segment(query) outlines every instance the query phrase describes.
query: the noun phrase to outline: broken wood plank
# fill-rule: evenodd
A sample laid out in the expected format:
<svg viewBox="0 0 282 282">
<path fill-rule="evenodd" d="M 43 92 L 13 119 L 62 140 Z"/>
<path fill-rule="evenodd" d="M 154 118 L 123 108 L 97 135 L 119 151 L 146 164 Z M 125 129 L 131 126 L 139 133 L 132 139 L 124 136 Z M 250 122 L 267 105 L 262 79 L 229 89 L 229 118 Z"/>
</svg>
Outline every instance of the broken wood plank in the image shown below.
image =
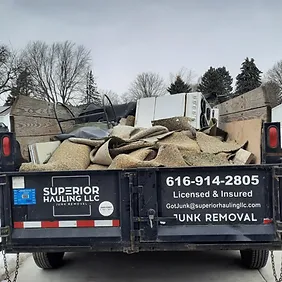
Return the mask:
<svg viewBox="0 0 282 282">
<path fill-rule="evenodd" d="M 239 149 L 236 153 L 234 158 L 233 160 L 234 164 L 238 165 L 249 164 L 253 162 L 255 158 L 254 154 L 248 151 L 243 149 Z"/>
<path fill-rule="evenodd" d="M 236 97 L 220 104 L 215 107 L 219 109 L 220 116 L 235 113 L 237 113 L 264 107 L 270 105 L 269 98 L 264 87 L 258 87 L 258 88 Z"/>
<path fill-rule="evenodd" d="M 55 118 L 54 104 L 44 101 L 29 97 L 20 95 L 14 103 L 11 109 L 11 115 L 16 116 L 29 116 L 36 117 Z M 59 119 L 67 119 L 72 117 L 71 115 L 66 108 L 60 105 L 57 105 L 57 115 Z M 80 107 L 67 106 L 72 112 L 76 117 L 81 111 L 83 109 Z"/>
<path fill-rule="evenodd" d="M 228 122 L 245 120 L 256 119 L 262 119 L 262 120 L 267 122 L 270 121 L 270 113 L 271 109 L 267 106 L 260 108 L 231 114 L 224 115 L 220 116 L 219 125 L 220 128 L 221 124 L 228 123 Z"/>
<path fill-rule="evenodd" d="M 61 133 L 58 123 L 56 119 L 47 118 L 43 117 L 36 117 L 14 116 L 14 131 L 17 137 L 33 136 L 50 135 L 56 135 Z M 74 122 L 67 122 L 61 124 L 64 131 L 65 132 L 70 130 L 73 128 Z"/>
<path fill-rule="evenodd" d="M 221 125 L 221 129 L 228 133 L 228 139 L 233 140 L 240 144 L 248 141 L 247 147 L 245 149 L 250 152 L 254 154 L 255 158 L 255 163 L 260 165 L 261 161 L 261 147 L 262 131 L 262 127 L 263 121 L 260 119 L 250 119 L 252 120 L 232 121 L 234 122 L 225 123 Z"/>
</svg>

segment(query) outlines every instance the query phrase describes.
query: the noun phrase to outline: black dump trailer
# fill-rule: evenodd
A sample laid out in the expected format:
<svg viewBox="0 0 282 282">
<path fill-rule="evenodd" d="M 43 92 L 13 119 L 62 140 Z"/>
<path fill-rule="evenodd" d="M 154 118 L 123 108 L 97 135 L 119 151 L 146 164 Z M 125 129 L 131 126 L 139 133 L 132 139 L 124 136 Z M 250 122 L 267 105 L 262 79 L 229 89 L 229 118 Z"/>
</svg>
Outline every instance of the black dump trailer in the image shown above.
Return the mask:
<svg viewBox="0 0 282 282">
<path fill-rule="evenodd" d="M 242 263 L 248 268 L 257 269 L 265 267 L 270 250 L 281 250 L 281 219 L 282 215 L 281 204 L 282 187 L 281 182 L 282 173 L 281 160 L 280 123 L 265 123 L 263 128 L 262 155 L 262 165 L 173 168 L 151 168 L 97 171 L 22 172 L 13 169 L 13 161 L 9 160 L 9 164 L 1 174 L 0 187 L 1 249 L 7 253 L 32 253 L 36 264 L 43 269 L 56 268 L 62 265 L 64 252 L 118 252 L 133 253 L 145 251 L 236 250 L 241 252 Z M 5 137 L 14 138 L 11 133 L 4 133 L 1 139 L 1 162 L 14 150 L 6 148 L 10 144 Z"/>
</svg>

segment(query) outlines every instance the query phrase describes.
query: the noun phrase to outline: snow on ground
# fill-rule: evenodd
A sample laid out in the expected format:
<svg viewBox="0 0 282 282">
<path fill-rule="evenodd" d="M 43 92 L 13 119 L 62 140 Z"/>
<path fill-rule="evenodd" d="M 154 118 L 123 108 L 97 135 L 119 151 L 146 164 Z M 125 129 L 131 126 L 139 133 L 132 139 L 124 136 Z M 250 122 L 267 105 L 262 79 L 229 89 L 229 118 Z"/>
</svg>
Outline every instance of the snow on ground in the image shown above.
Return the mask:
<svg viewBox="0 0 282 282">
<path fill-rule="evenodd" d="M 9 269 L 9 273 L 13 273 L 15 271 L 16 263 L 16 254 L 6 254 L 8 267 Z M 0 257 L 1 255 L 0 262 L 0 281 L 5 281 L 5 274 L 4 261 L 2 253 L 0 251 Z M 32 254 L 26 253 L 21 253 L 20 256 L 20 264 L 21 264 Z"/>
</svg>

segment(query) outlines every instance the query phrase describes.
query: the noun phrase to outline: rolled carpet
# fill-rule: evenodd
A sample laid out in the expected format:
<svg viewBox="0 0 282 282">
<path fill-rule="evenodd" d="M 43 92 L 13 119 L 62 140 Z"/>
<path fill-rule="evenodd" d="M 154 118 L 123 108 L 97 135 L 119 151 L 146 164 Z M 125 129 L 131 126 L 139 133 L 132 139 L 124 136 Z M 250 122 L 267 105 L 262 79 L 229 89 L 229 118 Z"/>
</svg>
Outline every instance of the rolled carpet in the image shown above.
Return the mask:
<svg viewBox="0 0 282 282">
<path fill-rule="evenodd" d="M 133 157 L 126 154 L 120 154 L 115 158 L 109 167 L 109 169 L 125 169 L 132 168 L 151 167 L 157 167 L 161 166 L 160 164 L 152 162 L 138 160 L 138 159 Z"/>
<path fill-rule="evenodd" d="M 96 149 L 96 148 L 91 151 L 90 155 L 90 159 L 92 163 L 97 164 L 109 166 L 114 158 L 118 155 L 121 154 L 127 154 L 139 149 L 139 148 L 143 148 L 150 147 L 154 145 L 154 143 L 150 143 L 145 141 L 139 141 L 131 142 L 129 143 L 123 140 L 118 137 L 111 137 L 110 139 L 106 141 L 103 145 Z"/>
<path fill-rule="evenodd" d="M 154 126 L 158 125 L 166 127 L 169 131 L 183 131 L 181 130 L 189 131 L 191 132 L 191 136 L 196 137 L 196 130 L 190 123 L 192 119 L 188 117 L 179 116 L 179 117 L 166 118 L 164 119 L 154 120 L 150 123 Z"/>
<path fill-rule="evenodd" d="M 155 145 L 156 144 L 152 142 L 140 141 L 135 141 L 128 144 L 111 149 L 110 150 L 110 154 L 114 157 L 118 155 L 119 154 L 130 154 L 130 153 L 140 149 L 143 148 L 154 147 Z"/>
<path fill-rule="evenodd" d="M 200 148 L 197 142 L 189 137 L 187 134 L 187 132 L 173 132 L 173 134 L 162 139 L 157 142 L 157 144 L 164 145 L 169 145 L 169 144 L 177 146 L 178 150 L 179 149 L 190 151 L 200 152 Z M 173 156 L 174 155 L 170 156 L 173 157 Z"/>
<path fill-rule="evenodd" d="M 129 157 L 130 156 L 142 161 L 147 160 L 151 160 L 155 158 L 157 154 L 155 151 L 155 150 L 148 148 L 143 148 L 139 149 L 130 153 L 129 152 Z"/>
<path fill-rule="evenodd" d="M 136 133 L 134 132 L 132 132 L 132 134 L 130 138 L 130 141 L 136 141 L 143 140 L 148 138 L 160 136 L 164 134 L 169 133 L 169 131 L 166 127 L 162 126 L 154 126 L 152 127 L 137 131 Z"/>
<path fill-rule="evenodd" d="M 157 155 L 155 159 L 151 160 L 158 163 L 166 167 L 186 167 L 187 165 L 177 145 L 171 144 L 165 144 L 160 147 Z"/>
<path fill-rule="evenodd" d="M 189 152 L 185 152 L 183 155 L 186 162 L 189 166 L 195 166 L 199 167 L 208 166 L 219 166 L 224 165 L 224 166 L 233 164 L 232 163 L 232 162 L 228 160 L 226 156 L 219 154 L 217 155 L 208 153 L 200 152 L 202 153 Z"/>
<path fill-rule="evenodd" d="M 90 158 L 91 162 L 95 164 L 101 165 L 108 166 L 111 164 L 112 160 L 112 156 L 110 155 L 109 148 L 110 144 L 112 139 L 110 139 L 104 143 L 98 150 L 94 149 L 91 151 Z"/>
<path fill-rule="evenodd" d="M 158 140 L 158 136 L 162 136 L 164 134 L 169 134 L 169 130 L 166 127 L 162 126 L 155 126 L 148 128 L 135 127 L 123 125 L 116 125 L 112 130 L 110 134 L 111 137 L 117 137 L 122 139 L 127 142 L 130 142 L 144 140 L 155 137 L 155 140 Z"/>
<path fill-rule="evenodd" d="M 244 146 L 246 144 L 240 145 L 234 141 L 224 142 L 213 136 L 210 136 L 202 132 L 197 132 L 196 140 L 202 152 L 213 154 L 216 154 L 221 152 L 225 152 L 225 153 L 229 152 L 233 152 L 238 150 Z"/>
<path fill-rule="evenodd" d="M 87 145 L 88 146 L 94 147 L 98 147 L 102 145 L 105 141 L 105 139 L 93 139 L 77 138 L 72 137 L 68 139 L 70 141 L 74 143 Z"/>
<path fill-rule="evenodd" d="M 134 155 L 121 154 L 114 158 L 108 169 L 122 169 L 131 168 L 154 167 L 187 167 L 186 163 L 177 147 L 177 146 L 171 144 L 167 144 L 160 147 L 157 154 L 155 158 L 148 161 L 141 159 L 144 157 L 143 152 L 139 155 L 133 154 Z"/>
</svg>

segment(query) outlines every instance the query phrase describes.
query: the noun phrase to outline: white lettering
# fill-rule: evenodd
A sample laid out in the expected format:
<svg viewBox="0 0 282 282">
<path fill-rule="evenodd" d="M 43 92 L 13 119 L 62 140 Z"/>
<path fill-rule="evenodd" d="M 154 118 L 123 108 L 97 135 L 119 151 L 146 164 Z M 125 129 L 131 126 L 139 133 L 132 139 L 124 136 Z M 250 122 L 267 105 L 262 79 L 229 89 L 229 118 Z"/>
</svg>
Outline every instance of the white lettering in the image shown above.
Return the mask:
<svg viewBox="0 0 282 282">
<path fill-rule="evenodd" d="M 235 221 L 242 222 L 257 222 L 257 220 L 254 214 L 252 212 L 251 214 L 245 213 L 233 213 L 229 214 L 225 213 L 225 214 L 216 213 L 208 214 L 205 214 L 204 219 L 205 217 L 205 222 L 237 222 Z M 201 214 L 173 214 L 174 217 L 180 222 L 200 222 L 202 221 L 201 216 Z"/>
<path fill-rule="evenodd" d="M 177 220 L 181 222 L 201 222 L 201 214 L 175 214 L 172 216 L 176 217 Z"/>
<path fill-rule="evenodd" d="M 99 201 L 99 195 L 85 195 L 84 198 L 85 203 L 86 202 L 90 202 Z"/>
<path fill-rule="evenodd" d="M 79 195 L 79 187 L 69 187 L 67 188 L 72 188 L 72 194 L 77 195 Z"/>
<path fill-rule="evenodd" d="M 93 194 L 99 194 L 99 187 L 97 186 L 92 186 L 93 192 Z"/>
<path fill-rule="evenodd" d="M 223 191 L 221 191 L 220 196 L 224 198 L 252 198 L 253 196 L 253 192 L 252 190 L 248 192 L 244 191 L 244 192 L 241 191 L 237 192 L 227 191 L 229 192 Z"/>
<path fill-rule="evenodd" d="M 99 187 L 97 186 L 82 186 L 78 187 L 72 186 L 74 187 L 67 186 L 69 187 L 44 187 L 43 190 L 43 202 L 46 203 L 71 203 L 92 202 L 98 202 L 100 199 L 99 191 Z"/>
<path fill-rule="evenodd" d="M 46 196 L 50 195 L 50 192 L 48 187 L 45 187 L 43 190 L 44 196 Z"/>
<path fill-rule="evenodd" d="M 251 214 L 245 213 L 236 213 L 224 214 L 214 213 L 212 214 L 205 214 L 205 221 L 208 222 L 233 222 L 237 221 L 242 222 L 256 222 L 257 220 L 254 214 L 252 212 Z"/>
<path fill-rule="evenodd" d="M 209 198 L 210 196 L 210 191 L 204 192 L 188 192 L 184 193 L 186 192 L 177 191 L 173 191 L 173 198 L 177 199 L 182 198 L 180 199 L 189 198 Z"/>
<path fill-rule="evenodd" d="M 231 221 L 236 221 L 236 217 L 237 218 L 235 214 L 229 214 L 228 220 L 229 219 Z M 241 220 L 240 219 L 240 215 L 238 215 L 238 216 L 239 221 L 243 221 Z"/>
<path fill-rule="evenodd" d="M 208 222 L 210 222 L 208 221 L 212 222 L 212 218 L 211 214 L 206 214 L 205 220 Z"/>
<path fill-rule="evenodd" d="M 59 187 L 58 190 L 58 194 L 60 195 L 64 194 L 65 190 L 65 188 L 63 187 Z"/>
<path fill-rule="evenodd" d="M 88 195 L 92 193 L 92 191 L 90 187 L 86 186 L 85 188 L 84 186 L 84 194 Z"/>
<path fill-rule="evenodd" d="M 219 219 L 220 223 L 222 221 L 228 221 L 227 216 L 227 214 L 219 214 Z"/>
<path fill-rule="evenodd" d="M 68 195 L 72 195 L 72 187 L 65 187 L 65 194 Z M 76 194 L 74 193 L 73 193 L 74 195 Z"/>
</svg>

